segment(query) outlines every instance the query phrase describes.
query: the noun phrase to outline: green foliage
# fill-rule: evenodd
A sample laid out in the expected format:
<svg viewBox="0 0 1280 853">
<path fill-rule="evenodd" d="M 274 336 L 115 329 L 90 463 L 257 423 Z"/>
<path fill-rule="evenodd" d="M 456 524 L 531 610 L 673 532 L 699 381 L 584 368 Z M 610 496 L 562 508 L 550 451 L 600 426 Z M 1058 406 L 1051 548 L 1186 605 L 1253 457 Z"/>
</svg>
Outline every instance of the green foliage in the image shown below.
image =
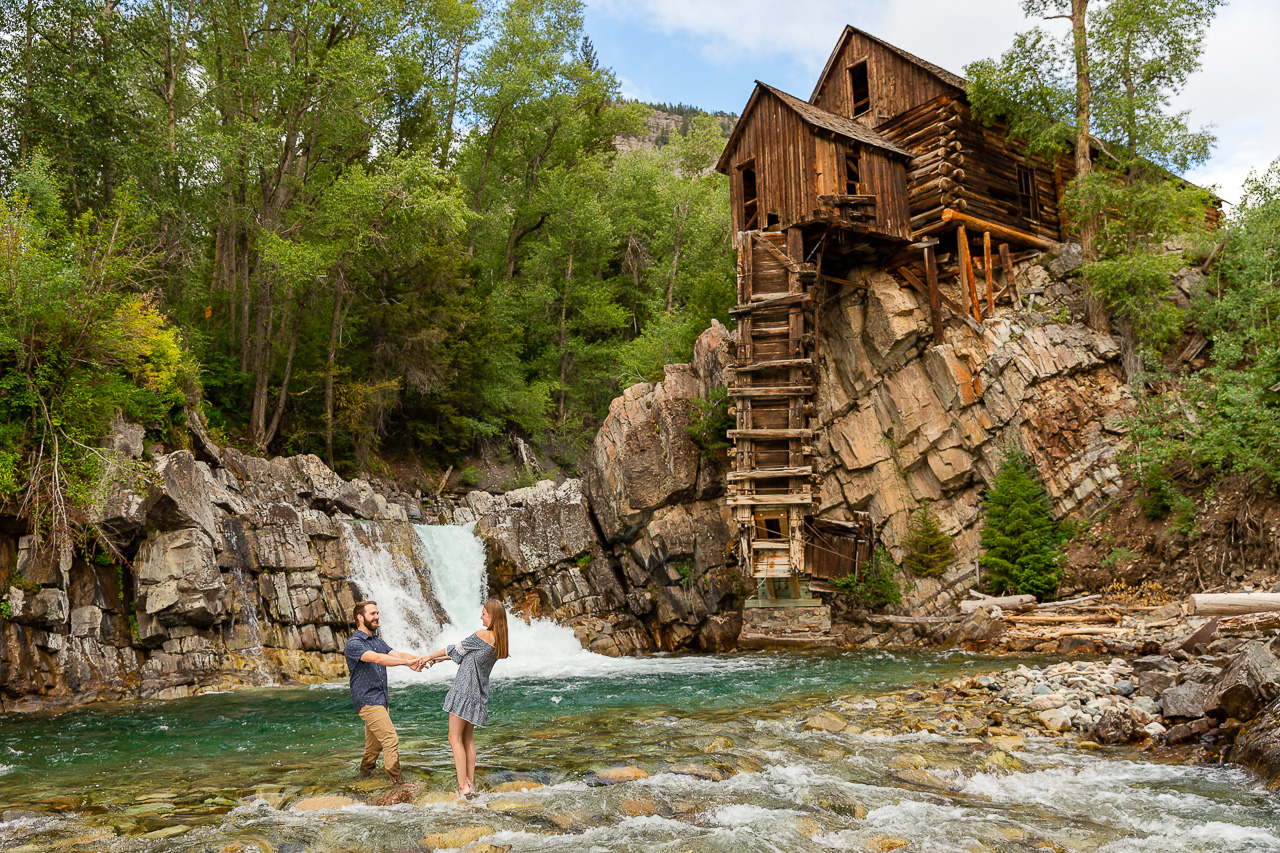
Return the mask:
<svg viewBox="0 0 1280 853">
<path fill-rule="evenodd" d="M 712 390 L 706 399 L 696 398 L 691 401 L 693 410 L 691 422 L 686 428 L 686 432 L 697 447 L 701 456 L 709 460 L 716 460 L 723 457 L 727 449 L 733 445 L 727 436 L 727 431 L 733 427 L 734 422 L 728 411 L 730 399 L 726 388 L 717 388 Z"/>
<path fill-rule="evenodd" d="M 1036 469 L 1029 457 L 1017 447 L 1009 447 L 984 501 L 984 524 L 980 540 L 984 551 L 979 563 L 986 572 L 986 588 L 993 594 L 1033 594 L 1039 601 L 1055 597 L 1063 575 L 1059 562 L 1062 533 Z"/>
<path fill-rule="evenodd" d="M 944 574 L 955 558 L 955 550 L 950 536 L 943 530 L 940 522 L 930 503 L 925 500 L 911 515 L 908 522 L 908 531 L 904 544 L 906 552 L 902 566 L 920 577 L 935 577 Z"/>
<path fill-rule="evenodd" d="M 1265 173 L 1249 175 L 1240 202 L 1220 236 L 1219 259 L 1204 294 L 1193 303 L 1193 315 L 1198 327 L 1212 340 L 1213 363 L 1198 373 L 1172 380 L 1165 394 L 1140 396 L 1136 415 L 1130 425 L 1135 450 L 1126 461 L 1136 473 L 1173 469 L 1181 462 L 1220 473 L 1263 477 L 1280 484 L 1280 394 L 1273 390 L 1280 382 L 1280 287 L 1280 163 L 1279 159 Z"/>
<path fill-rule="evenodd" d="M 843 577 L 834 580 L 833 584 L 848 596 L 857 607 L 873 610 L 886 606 L 900 603 L 902 599 L 901 591 L 895 576 L 898 570 L 887 551 L 877 548 L 870 565 Z"/>
<path fill-rule="evenodd" d="M 1124 547 L 1120 547 L 1112 550 L 1100 561 L 1099 565 L 1105 568 L 1112 568 L 1121 563 L 1130 561 L 1140 556 L 1138 553 Z"/>
<path fill-rule="evenodd" d="M 15 175 L 16 191 L 0 202 L 0 338 L 0 435 L 4 440 L 0 458 L 0 493 L 19 501 L 22 511 L 43 541 L 42 559 L 62 554 L 91 532 L 91 507 L 96 501 L 107 459 L 97 446 L 119 412 L 155 431 L 164 432 L 180 418 L 185 399 L 198 393 L 198 370 L 152 294 L 138 288 L 150 273 L 149 223 L 128 187 L 116 192 L 116 205 L 91 222 L 86 216 L 64 229 L 62 213 L 47 191 L 52 181 L 49 160 L 37 156 Z M 43 198 L 35 209 L 28 199 Z"/>
<path fill-rule="evenodd" d="M 10 620 L 12 617 L 12 607 L 8 601 L 0 601 L 0 619 Z"/>
<path fill-rule="evenodd" d="M 591 552 L 586 552 L 578 557 L 575 561 L 579 569 L 584 571 L 588 569 L 593 561 L 595 555 Z"/>
<path fill-rule="evenodd" d="M 473 466 L 468 466 L 459 473 L 458 483 L 464 487 L 473 488 L 479 485 L 483 478 L 485 473 L 481 468 Z"/>
</svg>

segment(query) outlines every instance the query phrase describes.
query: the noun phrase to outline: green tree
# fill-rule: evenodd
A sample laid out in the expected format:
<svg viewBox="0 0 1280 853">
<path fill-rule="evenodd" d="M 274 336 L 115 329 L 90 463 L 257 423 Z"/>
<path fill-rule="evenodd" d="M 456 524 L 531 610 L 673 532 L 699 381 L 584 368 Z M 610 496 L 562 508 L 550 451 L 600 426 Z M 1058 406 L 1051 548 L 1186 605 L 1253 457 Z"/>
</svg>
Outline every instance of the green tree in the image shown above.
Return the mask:
<svg viewBox="0 0 1280 853">
<path fill-rule="evenodd" d="M 926 500 L 910 516 L 907 535 L 904 543 L 906 554 L 902 565 L 920 577 L 931 577 L 943 575 L 955 558 L 955 550 L 950 536 L 943 530 L 940 522 L 930 503 Z"/>
<path fill-rule="evenodd" d="M 901 590 L 896 579 L 897 567 L 885 549 L 876 548 L 871 564 L 844 577 L 833 580 L 835 586 L 850 597 L 855 606 L 873 610 L 900 603 L 902 599 Z"/>
<path fill-rule="evenodd" d="M 1062 540 L 1061 526 L 1054 517 L 1052 507 L 1033 463 L 1025 453 L 1015 446 L 1007 450 L 984 501 L 984 524 L 980 541 L 984 551 L 979 563 L 987 573 L 986 587 L 993 594 L 1031 594 L 1041 601 L 1055 596 L 1062 579 L 1059 557 Z"/>
</svg>

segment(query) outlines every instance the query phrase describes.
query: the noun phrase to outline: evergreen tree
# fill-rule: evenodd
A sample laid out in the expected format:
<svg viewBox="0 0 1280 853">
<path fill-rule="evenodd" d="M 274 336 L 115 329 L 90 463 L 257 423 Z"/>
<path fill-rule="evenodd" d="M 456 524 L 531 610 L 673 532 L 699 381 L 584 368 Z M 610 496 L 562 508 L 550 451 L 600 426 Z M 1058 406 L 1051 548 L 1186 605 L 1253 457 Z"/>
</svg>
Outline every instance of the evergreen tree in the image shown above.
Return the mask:
<svg viewBox="0 0 1280 853">
<path fill-rule="evenodd" d="M 1054 519 L 1050 502 L 1032 462 L 1021 449 L 1011 448 L 1007 452 L 984 502 L 985 522 L 980 541 L 985 551 L 979 562 L 987 573 L 987 589 L 993 594 L 1032 594 L 1039 600 L 1053 598 L 1062 580 L 1062 571 L 1058 563 L 1062 536 L 1059 523 Z"/>
<path fill-rule="evenodd" d="M 919 577 L 932 577 L 942 575 L 955 559 L 955 550 L 950 538 L 942 528 L 941 524 L 929 502 L 925 501 L 911 516 L 908 523 L 908 534 L 905 541 L 906 551 L 903 565 Z"/>
</svg>

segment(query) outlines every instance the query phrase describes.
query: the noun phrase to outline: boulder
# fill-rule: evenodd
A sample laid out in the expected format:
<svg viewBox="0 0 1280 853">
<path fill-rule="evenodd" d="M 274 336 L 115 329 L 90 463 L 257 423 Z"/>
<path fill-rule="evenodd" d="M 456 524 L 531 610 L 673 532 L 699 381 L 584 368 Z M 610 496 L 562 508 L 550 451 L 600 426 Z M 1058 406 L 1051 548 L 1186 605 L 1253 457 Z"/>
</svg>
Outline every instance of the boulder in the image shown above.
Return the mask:
<svg viewBox="0 0 1280 853">
<path fill-rule="evenodd" d="M 158 457 L 153 466 L 159 478 L 160 493 L 148 515 L 148 523 L 162 530 L 173 530 L 191 527 L 199 528 L 211 539 L 219 535 L 214 509 L 208 495 L 206 478 L 199 468 L 193 454 L 185 450 Z"/>
<path fill-rule="evenodd" d="M 1128 743 L 1142 738 L 1142 727 L 1138 720 L 1128 712 L 1113 709 L 1105 711 L 1091 732 L 1091 737 L 1100 744 L 1111 745 Z"/>
<path fill-rule="evenodd" d="M 634 766 L 626 765 L 621 765 L 597 771 L 587 778 L 586 783 L 591 786 L 611 786 L 646 778 L 650 775 L 644 770 Z"/>
<path fill-rule="evenodd" d="M 834 712 L 822 711 L 804 723 L 801 731 L 809 731 L 813 730 L 825 732 L 839 732 L 844 731 L 848 724 L 844 718 Z"/>
<path fill-rule="evenodd" d="M 697 381 L 697 396 L 706 400 L 712 392 L 727 385 L 727 369 L 734 361 L 727 346 L 734 335 L 719 320 L 713 319 L 710 327 L 701 333 L 694 345 L 691 367 Z"/>
<path fill-rule="evenodd" d="M 1073 716 L 1066 708 L 1053 708 L 1037 712 L 1034 716 L 1048 729 L 1055 732 L 1068 731 L 1072 726 Z"/>
<path fill-rule="evenodd" d="M 1252 768 L 1265 778 L 1272 789 L 1280 789 L 1280 698 L 1263 708 L 1239 733 L 1229 755 L 1232 761 Z"/>
<path fill-rule="evenodd" d="M 693 422 L 693 400 L 698 394 L 698 379 L 686 365 L 667 365 L 663 382 L 653 385 L 644 382 L 630 387 L 610 404 L 609 412 L 594 440 L 586 464 L 585 490 L 607 542 L 623 541 L 634 535 L 654 509 L 694 497 L 699 467 L 699 451 L 686 430 Z"/>
<path fill-rule="evenodd" d="M 1254 642 L 1247 646 L 1227 667 L 1219 678 L 1209 687 L 1204 703 L 1204 714 L 1220 718 L 1233 717 L 1240 720 L 1250 720 L 1264 707 L 1280 696 L 1280 662 L 1265 642 Z"/>
<path fill-rule="evenodd" d="M 1207 690 L 1204 684 L 1190 681 L 1168 688 L 1161 694 L 1162 715 L 1167 718 L 1198 718 L 1204 716 L 1204 707 Z"/>
</svg>

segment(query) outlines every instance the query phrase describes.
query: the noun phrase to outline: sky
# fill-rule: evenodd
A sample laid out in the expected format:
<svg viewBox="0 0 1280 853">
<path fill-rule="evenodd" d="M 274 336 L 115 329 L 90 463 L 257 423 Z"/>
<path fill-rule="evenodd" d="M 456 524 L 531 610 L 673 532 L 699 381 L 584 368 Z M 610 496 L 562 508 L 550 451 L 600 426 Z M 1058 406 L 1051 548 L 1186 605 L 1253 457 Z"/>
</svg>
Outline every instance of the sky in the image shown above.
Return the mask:
<svg viewBox="0 0 1280 853">
<path fill-rule="evenodd" d="M 710 111 L 741 112 L 757 79 L 807 100 L 844 25 L 848 23 L 959 75 L 970 61 L 998 56 L 1011 45 L 1014 34 L 1040 23 L 1049 28 L 1069 26 L 1065 21 L 1036 22 L 1023 17 L 1017 0 L 663 0 L 586 0 L 586 31 L 595 44 L 600 61 L 616 72 L 624 96 L 651 102 L 684 103 Z M 1219 141 L 1210 160 L 1184 176 L 1201 186 L 1214 187 L 1228 204 L 1238 201 L 1241 184 L 1252 169 L 1260 173 L 1280 156 L 1280 113 L 1267 82 L 1280 80 L 1280 2 L 1276 0 L 1231 0 L 1219 10 L 1208 32 L 1202 67 L 1174 105 L 1190 112 L 1192 126 L 1211 126 Z"/>
</svg>

